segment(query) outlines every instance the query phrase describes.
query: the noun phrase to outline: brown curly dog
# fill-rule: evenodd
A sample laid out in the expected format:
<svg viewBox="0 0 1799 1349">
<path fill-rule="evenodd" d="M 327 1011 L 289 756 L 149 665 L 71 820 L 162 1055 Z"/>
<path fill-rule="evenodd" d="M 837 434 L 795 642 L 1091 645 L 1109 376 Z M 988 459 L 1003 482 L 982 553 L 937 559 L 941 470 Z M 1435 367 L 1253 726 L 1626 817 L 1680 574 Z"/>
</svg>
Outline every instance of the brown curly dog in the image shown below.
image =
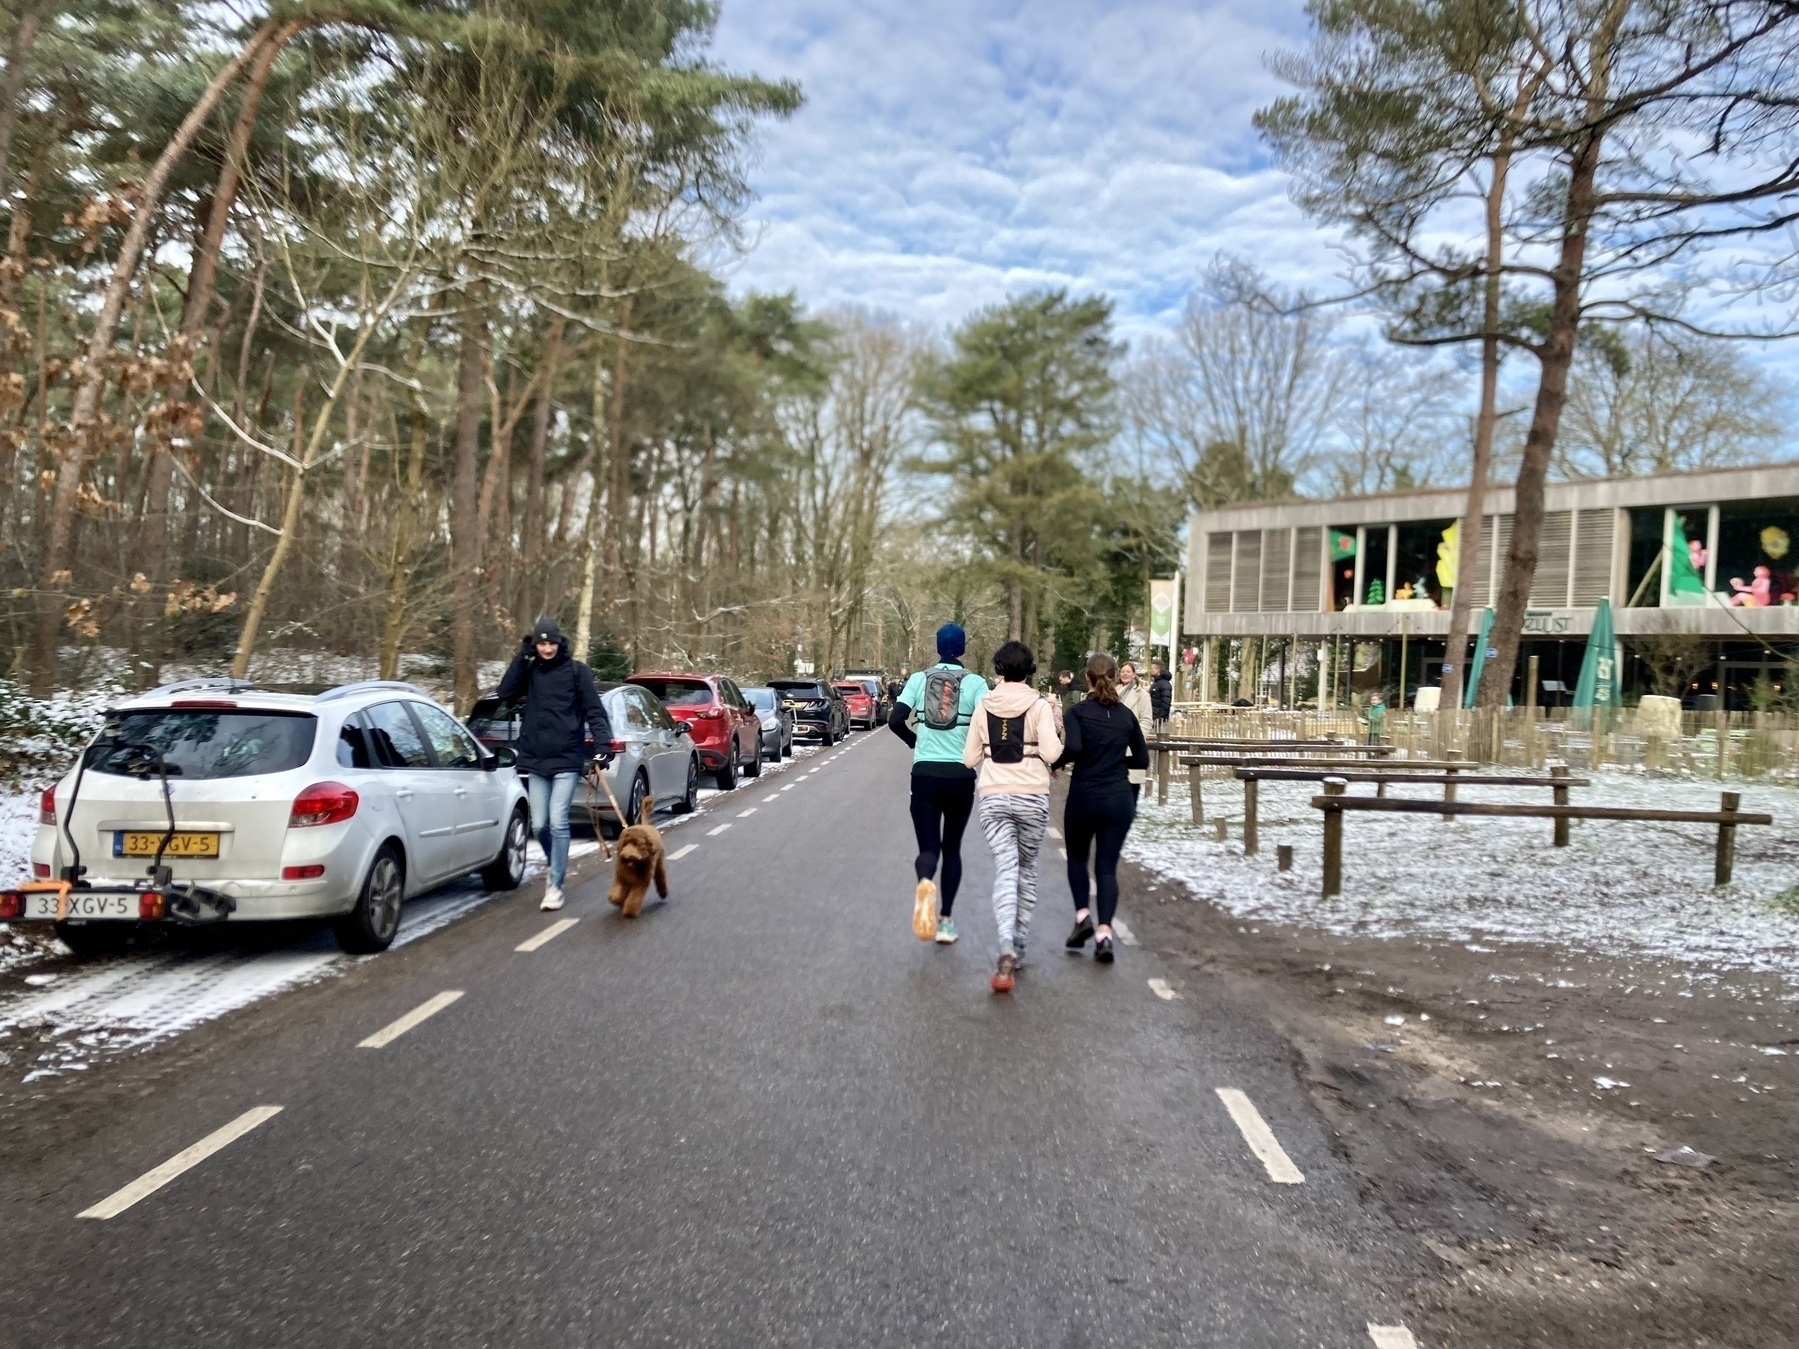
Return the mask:
<svg viewBox="0 0 1799 1349">
<path fill-rule="evenodd" d="M 669 891 L 665 862 L 665 848 L 659 832 L 649 821 L 653 815 L 654 798 L 646 798 L 640 810 L 639 822 L 624 829 L 617 841 L 614 878 L 607 900 L 627 919 L 639 916 L 653 878 L 658 895 L 666 901 Z"/>
</svg>

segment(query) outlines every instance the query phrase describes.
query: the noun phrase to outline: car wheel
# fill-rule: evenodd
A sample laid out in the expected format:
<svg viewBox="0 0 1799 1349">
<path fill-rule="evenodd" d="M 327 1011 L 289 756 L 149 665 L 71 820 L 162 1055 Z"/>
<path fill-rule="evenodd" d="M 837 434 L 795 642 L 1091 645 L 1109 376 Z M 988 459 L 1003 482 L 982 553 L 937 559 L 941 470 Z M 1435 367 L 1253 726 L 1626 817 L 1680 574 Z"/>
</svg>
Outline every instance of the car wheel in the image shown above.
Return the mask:
<svg viewBox="0 0 1799 1349">
<path fill-rule="evenodd" d="M 388 948 L 397 933 L 404 894 L 404 867 L 392 845 L 385 845 L 377 852 L 352 910 L 337 920 L 334 926 L 336 938 L 342 950 L 351 954 L 375 954 Z"/>
<path fill-rule="evenodd" d="M 621 822 L 621 828 L 645 822 L 643 809 L 644 803 L 648 796 L 648 780 L 640 773 L 634 780 L 625 808 L 628 818 Z"/>
<path fill-rule="evenodd" d="M 780 758 L 792 758 L 794 751 L 794 740 L 790 737 L 781 745 L 780 754 Z"/>
<path fill-rule="evenodd" d="M 737 785 L 737 774 L 738 766 L 735 742 L 725 763 L 714 775 L 716 784 L 721 791 L 733 791 Z"/>
<path fill-rule="evenodd" d="M 763 758 L 759 740 L 757 748 L 745 770 L 747 778 L 758 779 L 761 775 Z"/>
<path fill-rule="evenodd" d="M 508 822 L 499 854 L 481 870 L 481 878 L 487 889 L 494 891 L 508 891 L 517 889 L 525 878 L 529 832 L 528 810 L 521 806 L 514 813 Z"/>
<path fill-rule="evenodd" d="M 685 796 L 672 807 L 674 813 L 683 815 L 692 813 L 697 807 L 698 799 L 698 767 L 696 758 L 690 755 L 686 781 Z"/>
<path fill-rule="evenodd" d="M 128 947 L 133 933 L 130 925 L 114 923 L 80 924 L 63 922 L 54 924 L 55 936 L 80 960 L 93 959 L 122 952 Z"/>
</svg>

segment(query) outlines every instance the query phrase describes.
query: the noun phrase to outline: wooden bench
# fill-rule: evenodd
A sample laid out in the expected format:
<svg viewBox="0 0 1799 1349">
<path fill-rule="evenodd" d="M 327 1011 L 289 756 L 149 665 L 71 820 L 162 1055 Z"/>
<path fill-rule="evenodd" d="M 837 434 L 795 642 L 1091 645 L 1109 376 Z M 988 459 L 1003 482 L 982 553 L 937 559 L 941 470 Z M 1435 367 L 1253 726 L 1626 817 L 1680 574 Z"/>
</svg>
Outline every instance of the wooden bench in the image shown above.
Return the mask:
<svg viewBox="0 0 1799 1349">
<path fill-rule="evenodd" d="M 1539 786 L 1553 789 L 1555 805 L 1567 805 L 1567 788 L 1590 785 L 1590 779 L 1568 777 L 1566 768 L 1553 768 L 1549 777 L 1519 775 L 1460 777 L 1452 764 L 1445 773 L 1417 772 L 1383 766 L 1372 770 L 1335 772 L 1320 769 L 1287 767 L 1238 767 L 1234 775 L 1244 783 L 1244 854 L 1255 855 L 1259 852 L 1259 781 L 1312 781 L 1371 782 L 1377 784 L 1376 799 L 1385 799 L 1388 783 L 1441 785 L 1445 802 L 1454 802 L 1457 785 L 1465 781 L 1494 786 Z M 1557 846 L 1565 844 L 1566 821 L 1558 824 Z M 1443 820 L 1452 819 L 1452 814 L 1444 811 Z"/>
<path fill-rule="evenodd" d="M 1346 783 L 1340 779 L 1325 779 L 1324 795 L 1311 798 L 1311 805 L 1323 812 L 1323 868 L 1322 893 L 1326 898 L 1341 893 L 1342 818 L 1345 810 L 1537 818 L 1555 820 L 1555 846 L 1567 846 L 1569 819 L 1607 819 L 1645 822 L 1716 823 L 1714 886 L 1728 885 L 1733 874 L 1736 830 L 1739 825 L 1772 825 L 1772 814 L 1740 812 L 1740 793 L 1721 792 L 1721 807 L 1717 812 L 1558 804 L 1542 805 L 1456 801 L 1440 802 L 1413 799 L 1354 797 L 1346 795 Z"/>
</svg>

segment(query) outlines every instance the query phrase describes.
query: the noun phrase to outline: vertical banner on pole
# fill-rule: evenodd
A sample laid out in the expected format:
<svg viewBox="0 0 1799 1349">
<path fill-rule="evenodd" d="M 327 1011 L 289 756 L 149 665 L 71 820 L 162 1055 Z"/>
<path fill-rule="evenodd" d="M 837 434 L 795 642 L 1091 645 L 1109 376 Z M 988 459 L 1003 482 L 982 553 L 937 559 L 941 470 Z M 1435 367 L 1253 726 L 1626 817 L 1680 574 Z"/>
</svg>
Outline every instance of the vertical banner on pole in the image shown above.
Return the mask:
<svg viewBox="0 0 1799 1349">
<path fill-rule="evenodd" d="M 1172 652 L 1176 645 L 1179 627 L 1177 610 L 1179 583 L 1178 577 L 1170 580 L 1151 580 L 1149 600 L 1149 643 L 1150 647 L 1161 646 Z"/>
</svg>

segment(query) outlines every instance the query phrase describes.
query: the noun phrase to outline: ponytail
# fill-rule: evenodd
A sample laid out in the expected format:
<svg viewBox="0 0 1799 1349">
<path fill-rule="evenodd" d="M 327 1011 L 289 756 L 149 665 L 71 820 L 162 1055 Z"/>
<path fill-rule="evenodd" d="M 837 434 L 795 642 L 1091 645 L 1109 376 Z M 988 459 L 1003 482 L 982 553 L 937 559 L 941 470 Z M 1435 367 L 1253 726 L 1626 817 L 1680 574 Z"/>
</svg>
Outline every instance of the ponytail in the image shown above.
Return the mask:
<svg viewBox="0 0 1799 1349">
<path fill-rule="evenodd" d="M 1118 666 L 1115 658 L 1105 652 L 1094 653 L 1089 659 L 1085 671 L 1090 698 L 1107 707 L 1116 706 L 1119 701 L 1117 678 Z"/>
</svg>

